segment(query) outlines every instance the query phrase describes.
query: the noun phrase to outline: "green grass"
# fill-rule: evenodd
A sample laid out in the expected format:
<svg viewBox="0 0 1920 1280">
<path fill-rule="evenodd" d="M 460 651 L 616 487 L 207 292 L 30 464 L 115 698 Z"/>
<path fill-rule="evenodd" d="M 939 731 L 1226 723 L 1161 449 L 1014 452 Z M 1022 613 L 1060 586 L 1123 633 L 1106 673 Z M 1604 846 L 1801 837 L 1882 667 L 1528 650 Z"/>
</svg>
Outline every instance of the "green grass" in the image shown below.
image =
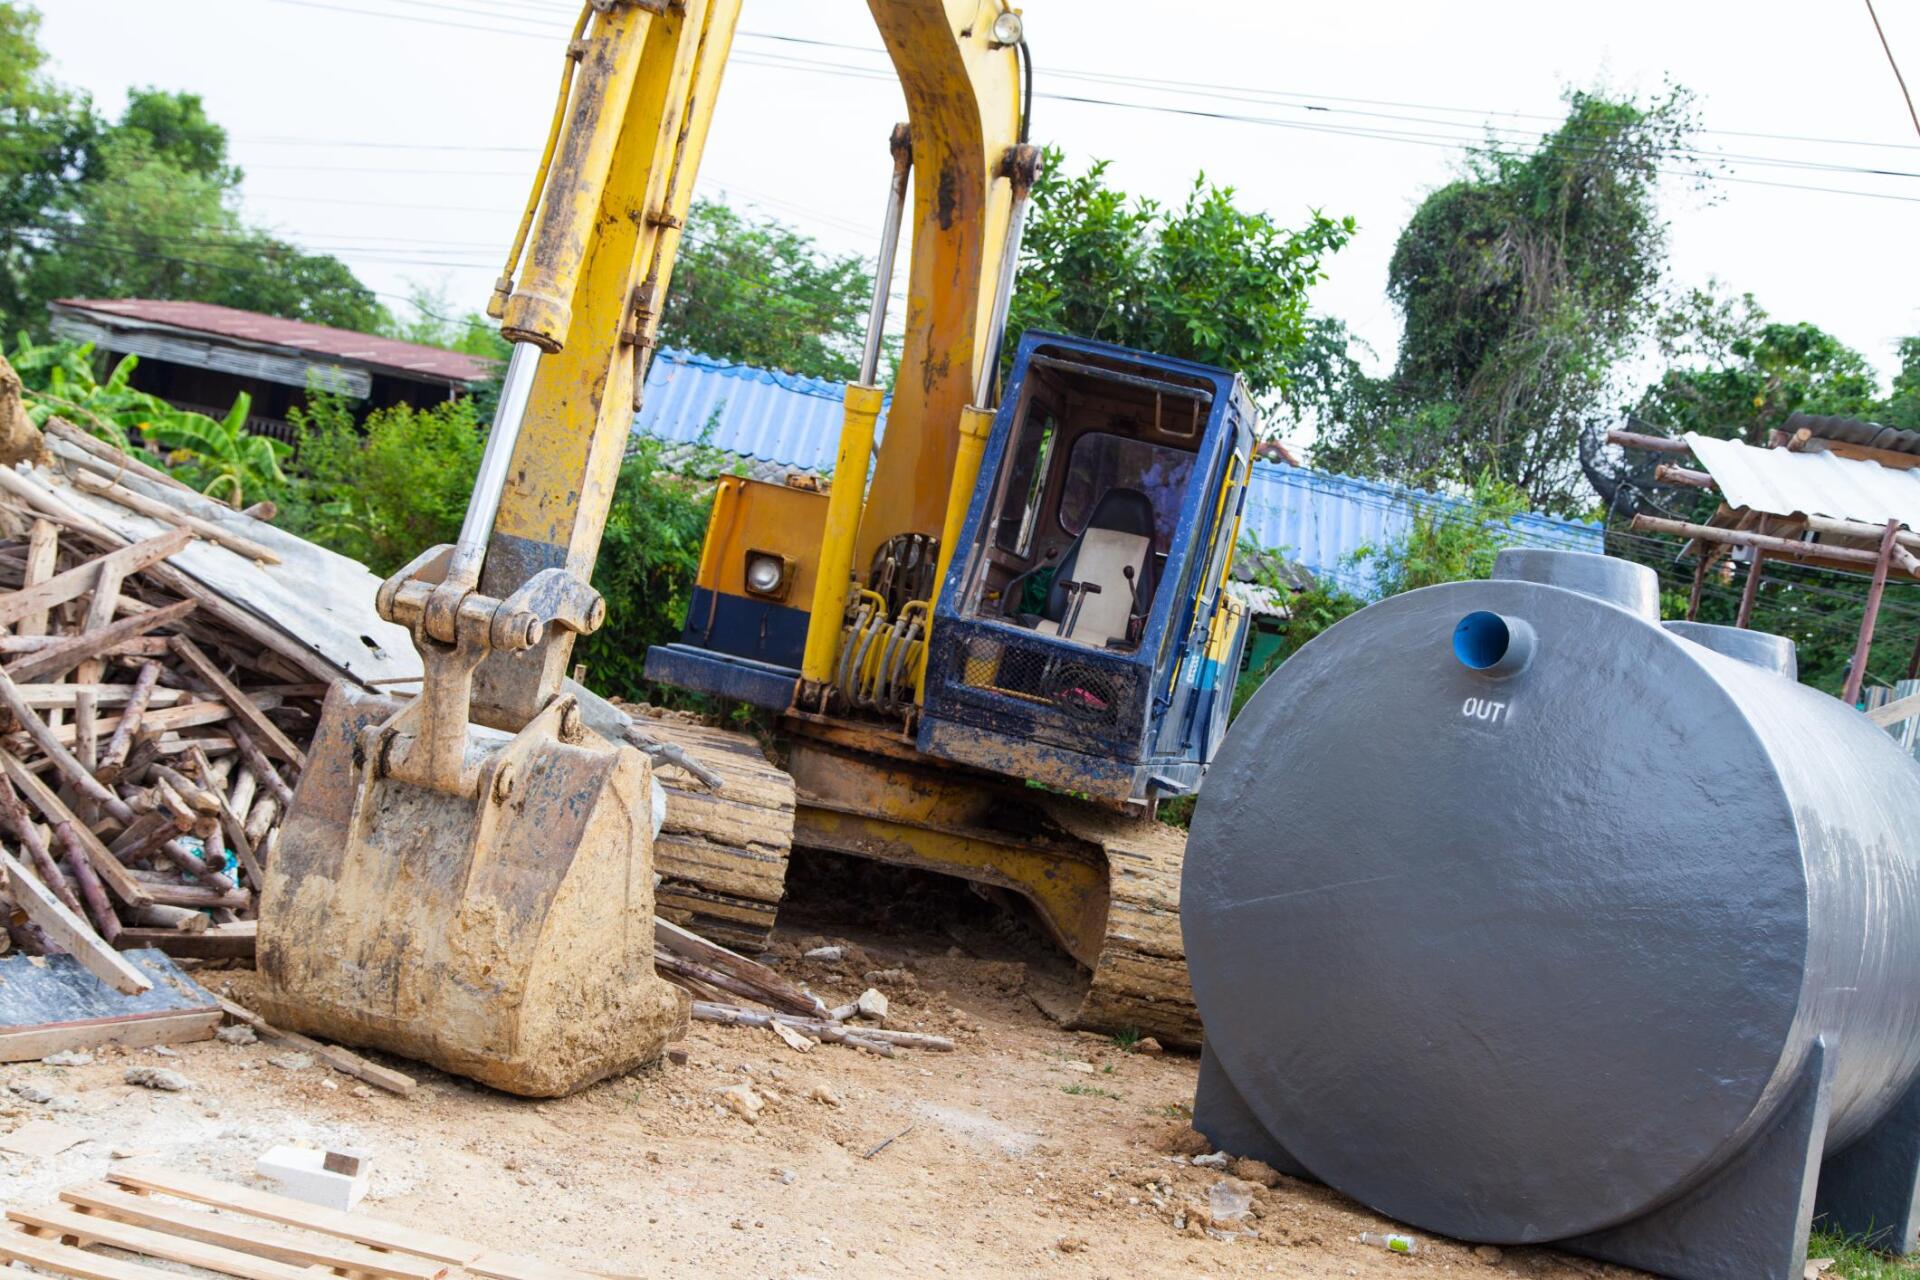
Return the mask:
<svg viewBox="0 0 1920 1280">
<path fill-rule="evenodd" d="M 1831 1233 L 1815 1233 L 1809 1242 L 1808 1258 L 1833 1258 L 1836 1264 L 1823 1274 L 1823 1280 L 1913 1280 L 1920 1277 L 1920 1259 L 1903 1259 L 1893 1258 Z"/>
<path fill-rule="evenodd" d="M 1121 1095 L 1095 1086 L 1078 1084 L 1060 1086 L 1063 1092 L 1074 1096 L 1091 1096 L 1104 1098 L 1117 1101 L 1122 1100 Z"/>
<path fill-rule="evenodd" d="M 1143 1033 L 1137 1028 L 1124 1028 L 1112 1034 L 1112 1041 L 1116 1048 L 1124 1052 L 1131 1052 L 1143 1037 Z"/>
</svg>

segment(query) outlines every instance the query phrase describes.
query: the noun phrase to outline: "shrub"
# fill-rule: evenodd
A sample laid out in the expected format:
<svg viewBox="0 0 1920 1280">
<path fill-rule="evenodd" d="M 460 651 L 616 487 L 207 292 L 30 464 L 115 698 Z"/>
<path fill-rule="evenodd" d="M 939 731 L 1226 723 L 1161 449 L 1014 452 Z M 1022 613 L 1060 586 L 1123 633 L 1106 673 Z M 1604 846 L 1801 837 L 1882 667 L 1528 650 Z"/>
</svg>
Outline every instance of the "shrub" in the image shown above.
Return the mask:
<svg viewBox="0 0 1920 1280">
<path fill-rule="evenodd" d="M 345 400 L 317 395 L 308 409 L 289 415 L 300 435 L 295 466 L 298 479 L 283 491 L 281 526 L 364 563 L 381 576 L 388 575 L 431 546 L 456 540 L 485 442 L 473 404 L 463 398 L 420 410 L 404 404 L 376 411 L 358 426 Z"/>
</svg>

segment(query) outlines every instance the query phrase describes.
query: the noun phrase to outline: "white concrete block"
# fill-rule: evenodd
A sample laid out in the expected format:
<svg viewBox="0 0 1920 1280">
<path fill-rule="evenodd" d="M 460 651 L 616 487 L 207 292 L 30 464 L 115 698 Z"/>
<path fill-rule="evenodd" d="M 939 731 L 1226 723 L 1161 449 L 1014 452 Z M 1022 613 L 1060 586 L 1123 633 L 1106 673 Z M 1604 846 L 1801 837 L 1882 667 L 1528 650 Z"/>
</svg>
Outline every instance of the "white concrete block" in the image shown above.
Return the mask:
<svg viewBox="0 0 1920 1280">
<path fill-rule="evenodd" d="M 358 1172 L 350 1175 L 326 1169 L 327 1153 L 321 1150 L 282 1145 L 273 1148 L 259 1158 L 256 1164 L 257 1174 L 276 1183 L 278 1192 L 313 1204 L 344 1211 L 353 1209 L 367 1191 L 371 1160 L 361 1154 L 358 1159 Z"/>
</svg>

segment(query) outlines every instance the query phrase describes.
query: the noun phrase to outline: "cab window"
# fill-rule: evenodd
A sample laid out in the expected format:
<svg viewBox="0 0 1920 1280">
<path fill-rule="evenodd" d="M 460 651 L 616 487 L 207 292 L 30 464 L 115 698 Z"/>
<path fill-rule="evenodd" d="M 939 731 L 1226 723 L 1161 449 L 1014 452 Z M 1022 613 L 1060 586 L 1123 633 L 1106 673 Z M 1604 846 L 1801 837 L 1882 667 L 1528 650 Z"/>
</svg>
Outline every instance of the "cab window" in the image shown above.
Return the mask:
<svg viewBox="0 0 1920 1280">
<path fill-rule="evenodd" d="M 1115 489 L 1132 489 L 1146 496 L 1153 508 L 1156 553 L 1168 553 L 1196 456 L 1192 452 L 1103 432 L 1090 432 L 1074 440 L 1058 514 L 1060 524 L 1070 536 L 1081 535 L 1101 498 Z"/>
</svg>

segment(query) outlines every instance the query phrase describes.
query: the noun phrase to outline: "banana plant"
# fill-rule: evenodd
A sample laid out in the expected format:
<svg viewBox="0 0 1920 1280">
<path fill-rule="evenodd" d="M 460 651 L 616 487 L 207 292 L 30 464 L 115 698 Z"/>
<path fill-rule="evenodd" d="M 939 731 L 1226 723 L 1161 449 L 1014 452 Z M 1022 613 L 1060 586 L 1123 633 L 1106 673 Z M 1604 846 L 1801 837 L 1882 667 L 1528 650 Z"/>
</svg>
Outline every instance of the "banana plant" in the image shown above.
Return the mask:
<svg viewBox="0 0 1920 1280">
<path fill-rule="evenodd" d="M 133 387 L 130 381 L 139 359 L 130 353 L 117 362 L 104 382 L 95 378 L 92 344 L 33 344 L 22 334 L 9 358 L 25 384 L 28 415 L 37 427 L 56 416 L 73 422 L 125 451 L 151 445 L 161 465 L 209 496 L 239 508 L 263 489 L 287 482 L 279 460 L 291 451 L 287 445 L 246 431 L 252 398 L 241 392 L 224 420 L 177 408 L 161 398 Z"/>
<path fill-rule="evenodd" d="M 175 410 L 169 418 L 143 425 L 143 436 L 161 449 L 170 470 L 189 472 L 201 485 L 202 493 L 237 508 L 245 506 L 251 494 L 287 483 L 279 459 L 292 451 L 285 443 L 248 432 L 246 425 L 251 409 L 251 395 L 242 391 L 224 419 L 216 420 L 200 414 Z"/>
</svg>

